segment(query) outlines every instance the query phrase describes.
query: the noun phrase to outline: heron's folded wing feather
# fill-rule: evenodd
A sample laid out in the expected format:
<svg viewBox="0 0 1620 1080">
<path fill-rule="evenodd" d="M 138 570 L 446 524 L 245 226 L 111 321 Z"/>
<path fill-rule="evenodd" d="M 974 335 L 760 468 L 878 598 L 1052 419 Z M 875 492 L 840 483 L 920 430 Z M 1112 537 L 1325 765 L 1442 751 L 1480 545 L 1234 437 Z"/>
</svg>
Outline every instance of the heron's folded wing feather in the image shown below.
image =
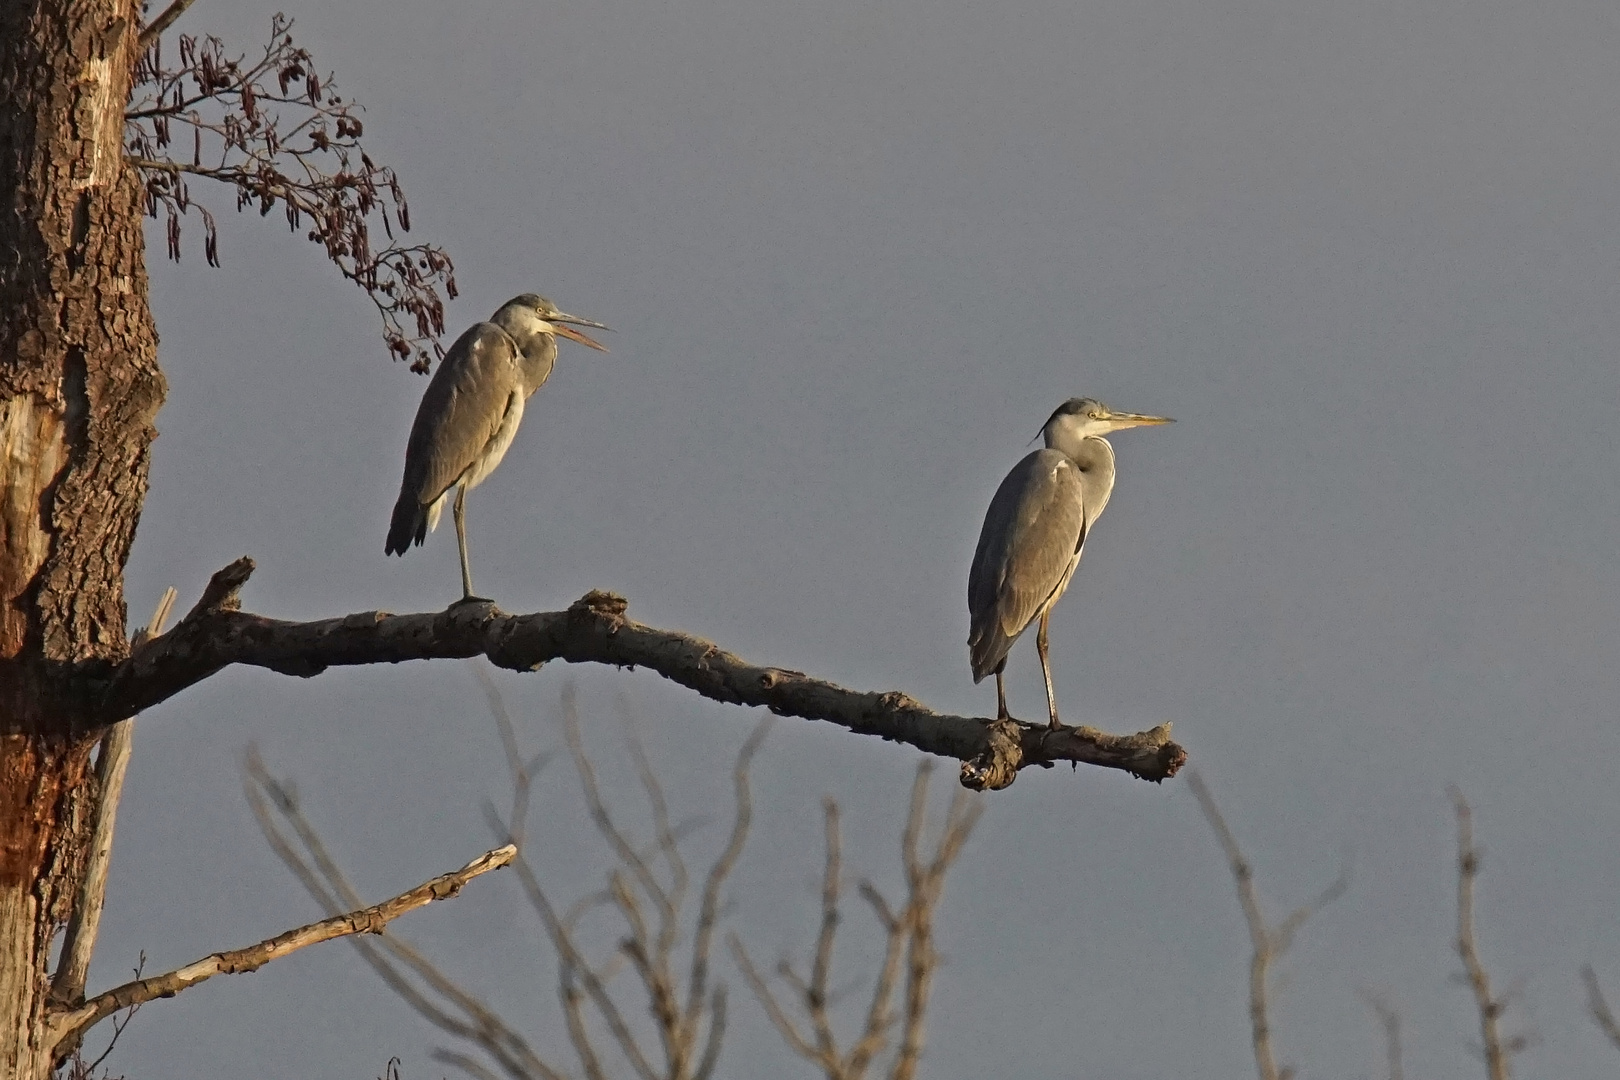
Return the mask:
<svg viewBox="0 0 1620 1080">
<path fill-rule="evenodd" d="M 513 388 L 519 385 L 519 351 L 513 339 L 498 326 L 485 322 L 472 326 L 455 342 L 435 373 L 423 397 L 408 442 L 403 486 L 423 505 L 431 504 L 461 477 L 500 428 Z"/>
<path fill-rule="evenodd" d="M 1059 452 L 1041 449 L 1028 455 L 1006 477 L 991 503 L 970 577 L 970 605 L 976 625 L 1014 639 L 1025 628 L 1060 584 L 1084 535 L 1085 521 L 1080 474 L 1072 462 Z"/>
</svg>

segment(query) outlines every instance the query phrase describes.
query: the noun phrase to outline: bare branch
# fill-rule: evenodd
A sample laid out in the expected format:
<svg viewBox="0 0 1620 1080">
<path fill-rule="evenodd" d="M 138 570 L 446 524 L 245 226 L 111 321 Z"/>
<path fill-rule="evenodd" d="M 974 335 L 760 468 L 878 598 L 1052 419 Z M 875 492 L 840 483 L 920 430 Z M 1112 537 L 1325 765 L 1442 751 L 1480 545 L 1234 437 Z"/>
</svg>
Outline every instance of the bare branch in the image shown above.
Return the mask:
<svg viewBox="0 0 1620 1080">
<path fill-rule="evenodd" d="M 472 1056 L 440 1047 L 433 1052 L 433 1059 L 460 1069 L 479 1080 L 496 1080 L 497 1074 Z"/>
<path fill-rule="evenodd" d="M 1620 1023 L 1612 1012 L 1601 987 L 1594 969 L 1589 965 L 1584 965 L 1580 971 L 1587 990 L 1589 1010 L 1595 1022 L 1608 1040 L 1620 1050 Z"/>
<path fill-rule="evenodd" d="M 1489 1080 L 1511 1080 L 1511 1053 L 1523 1045 L 1521 1040 L 1503 1040 L 1498 1023 L 1506 1008 L 1506 999 L 1493 996 L 1488 976 L 1478 952 L 1473 911 L 1473 891 L 1479 868 L 1481 853 L 1473 842 L 1471 809 L 1458 789 L 1452 787 L 1449 791 L 1453 801 L 1458 831 L 1458 932 L 1456 948 L 1465 970 L 1467 981 L 1473 993 L 1479 1017 L 1483 1051 Z"/>
<path fill-rule="evenodd" d="M 156 18 L 142 30 L 138 42 L 138 51 L 145 52 L 196 0 L 174 0 L 171 4 Z"/>
<path fill-rule="evenodd" d="M 709 1009 L 711 1018 L 702 1054 L 695 1069 L 692 1074 L 693 1080 L 708 1080 L 712 1075 L 717 1065 L 726 1027 L 727 1011 L 727 988 L 723 985 L 715 987 L 710 1000 Z"/>
<path fill-rule="evenodd" d="M 489 603 L 460 603 L 441 613 L 402 615 L 368 612 L 309 623 L 286 622 L 220 607 L 190 614 L 170 632 L 122 664 L 108 666 L 104 678 L 103 710 L 110 720 L 130 715 L 168 698 L 231 664 L 247 664 L 307 678 L 329 667 L 483 655 L 500 667 L 529 672 L 552 660 L 648 668 L 711 699 L 834 724 L 973 764 L 990 756 L 998 765 L 992 775 L 964 766 L 963 779 L 968 786 L 1006 787 L 1023 767 L 1069 761 L 1119 769 L 1156 782 L 1176 774 L 1187 756 L 1171 739 L 1168 723 L 1136 735 L 1116 736 L 1085 727 L 1048 731 L 1046 725 L 1001 724 L 988 720 L 935 713 L 901 692 L 862 693 L 783 668 L 755 666 L 694 635 L 646 627 L 625 617 L 626 601 L 612 594 L 592 591 L 565 611 L 510 616 Z"/>
<path fill-rule="evenodd" d="M 791 1049 L 802 1057 L 822 1066 L 829 1076 L 835 1075 L 837 1063 L 829 1060 L 817 1046 L 813 1045 L 799 1030 L 775 996 L 767 980 L 759 972 L 741 941 L 733 934 L 728 937 L 728 943 L 741 972 L 771 1021 Z"/>
<path fill-rule="evenodd" d="M 96 764 L 97 794 L 85 871 L 65 934 L 58 969 L 52 982 L 51 997 L 61 1004 L 77 1004 L 81 1000 L 98 934 L 122 788 L 132 747 L 133 719 L 126 718 L 114 724 L 102 738 Z M 162 594 L 148 624 L 135 634 L 130 644 L 134 652 L 161 634 L 175 600 L 177 591 L 171 587 Z"/>
<path fill-rule="evenodd" d="M 616 695 L 615 703 L 625 730 L 628 749 L 635 765 L 652 814 L 656 849 L 666 861 L 671 877 L 668 895 L 671 905 L 677 907 L 683 902 L 689 883 L 689 873 L 682 856 L 664 792 L 641 738 L 623 692 Z M 667 955 L 673 944 L 673 938 L 660 935 L 659 950 Z M 663 928 L 671 935 L 678 929 L 672 920 Z"/>
<path fill-rule="evenodd" d="M 1385 1039 L 1387 1072 L 1388 1080 L 1405 1080 L 1402 1061 L 1401 1022 L 1398 1012 L 1380 995 L 1363 990 L 1361 996 L 1378 1018 Z"/>
<path fill-rule="evenodd" d="M 216 975 L 250 972 L 302 948 L 335 938 L 364 933 L 381 933 L 388 923 L 405 913 L 438 900 L 455 896 L 471 879 L 509 864 L 518 853 L 511 845 L 488 852 L 459 869 L 430 880 L 383 903 L 300 927 L 246 948 L 213 954 L 175 971 L 130 982 L 98 996 L 76 1008 L 55 1012 L 50 1022 L 50 1035 L 53 1046 L 80 1037 L 84 1031 L 114 1012 L 161 997 L 172 996 Z"/>
<path fill-rule="evenodd" d="M 464 989 L 409 944 L 392 933 L 372 941 L 361 936 L 349 939 L 387 986 L 429 1022 L 453 1037 L 469 1041 L 491 1056 L 513 1080 L 562 1080 L 562 1074 L 543 1061 L 523 1038 L 475 996 Z M 270 776 L 254 749 L 250 748 L 244 768 L 244 791 L 265 838 L 282 861 L 328 913 L 340 911 L 345 903 L 358 905 L 355 891 L 328 852 L 314 827 L 302 813 L 293 785 Z M 276 815 L 287 822 L 310 859 L 304 857 L 276 824 Z M 437 999 L 412 982 L 413 974 Z"/>
<path fill-rule="evenodd" d="M 1341 895 L 1348 884 L 1348 870 L 1342 870 L 1338 877 L 1316 900 L 1294 911 L 1274 930 L 1268 926 L 1261 908 L 1251 865 L 1242 853 L 1234 835 L 1218 808 L 1208 787 L 1196 771 L 1190 771 L 1187 780 L 1201 811 L 1215 833 L 1228 862 L 1249 931 L 1252 946 L 1249 983 L 1249 1008 L 1251 1023 L 1251 1038 L 1259 1080 L 1284 1080 L 1293 1075 L 1292 1067 L 1278 1067 L 1272 1046 L 1269 1013 L 1269 976 L 1271 965 L 1288 950 L 1297 932 L 1308 919 Z"/>
<path fill-rule="evenodd" d="M 800 991 L 804 1007 L 816 1036 L 818 1051 L 824 1059 L 836 1059 L 837 1051 L 830 1016 L 830 982 L 831 964 L 837 929 L 841 919 L 839 909 L 842 874 L 840 820 L 838 804 L 829 797 L 824 800 L 825 857 L 822 890 L 822 912 L 814 949 L 809 984 Z"/>
<path fill-rule="evenodd" d="M 694 930 L 683 1038 L 694 1046 L 708 988 L 714 933 L 720 917 L 720 891 L 733 872 L 744 847 L 751 826 L 752 800 L 749 779 L 750 767 L 771 727 L 771 718 L 767 717 L 758 723 L 739 751 L 732 772 L 734 795 L 733 826 L 726 845 L 712 864 L 706 877 Z M 717 1026 L 724 1026 L 723 1012 L 712 1013 L 709 1041 L 713 1050 L 705 1053 L 706 1059 L 718 1054 Z M 714 990 L 722 1003 L 724 986 Z M 667 842 L 674 843 L 672 834 Z"/>
<path fill-rule="evenodd" d="M 821 891 L 821 912 L 808 981 L 798 977 L 787 959 L 782 961 L 777 972 L 792 991 L 812 1033 L 806 1036 L 759 972 L 739 939 L 730 937 L 731 950 L 750 987 L 789 1048 L 819 1068 L 829 1080 L 861 1080 L 889 1042 L 894 1021 L 893 997 L 905 969 L 904 1023 L 889 1075 L 890 1080 L 912 1080 L 923 1050 L 924 1020 L 940 956 L 933 946 L 933 922 L 945 879 L 984 808 L 958 789 L 947 810 L 940 836 L 931 853 L 923 845 L 930 763 L 918 767 L 902 839 L 902 857 L 908 888 L 907 902 L 898 915 L 868 881 L 860 889 L 873 908 L 886 934 L 885 954 L 859 1038 L 847 1052 L 841 1052 L 832 1022 L 830 984 L 836 932 L 842 917 L 840 909 L 842 862 L 838 807 L 830 798 L 825 803 L 826 854 Z"/>
<path fill-rule="evenodd" d="M 578 715 L 576 689 L 570 684 L 563 688 L 563 717 L 566 743 L 574 760 L 591 820 L 620 861 L 633 873 L 647 894 L 666 916 L 670 913 L 670 901 L 652 869 L 630 841 L 616 826 L 600 792 L 594 767 L 584 749 Z"/>
</svg>

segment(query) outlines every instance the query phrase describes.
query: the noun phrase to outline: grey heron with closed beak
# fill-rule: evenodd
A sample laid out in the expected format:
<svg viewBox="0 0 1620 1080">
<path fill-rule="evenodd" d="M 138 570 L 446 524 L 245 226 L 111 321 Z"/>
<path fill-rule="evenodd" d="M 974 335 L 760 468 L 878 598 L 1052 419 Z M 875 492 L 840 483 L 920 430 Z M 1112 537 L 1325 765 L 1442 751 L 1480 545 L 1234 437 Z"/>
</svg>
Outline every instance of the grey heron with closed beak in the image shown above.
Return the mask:
<svg viewBox="0 0 1620 1080">
<path fill-rule="evenodd" d="M 465 529 L 466 493 L 484 480 L 497 466 L 511 444 L 524 413 L 526 400 L 549 378 L 556 359 L 558 335 L 603 352 L 607 349 L 574 326 L 609 329 L 602 324 L 567 314 L 539 294 L 524 293 L 503 304 L 488 321 L 475 324 L 456 340 L 434 373 L 420 403 L 407 444 L 403 480 L 386 541 L 385 553 L 403 555 L 412 544 L 421 545 L 437 524 L 452 487 L 456 492 L 453 510 L 460 556 L 464 600 L 474 599 Z"/>
<path fill-rule="evenodd" d="M 1094 399 L 1073 398 L 1060 405 L 1042 428 L 1044 447 L 1025 456 L 1002 481 L 988 508 L 969 574 L 970 657 L 975 684 L 993 673 L 997 683 L 998 719 L 1009 719 L 1003 680 L 1006 658 L 1013 643 L 1032 622 L 1038 621 L 1036 645 L 1045 680 L 1051 729 L 1060 727 L 1048 657 L 1048 622 L 1051 610 L 1065 592 L 1078 565 L 1086 539 L 1109 500 L 1115 482 L 1115 456 L 1106 434 L 1133 427 L 1171 423 L 1168 418 L 1116 412 Z"/>
</svg>

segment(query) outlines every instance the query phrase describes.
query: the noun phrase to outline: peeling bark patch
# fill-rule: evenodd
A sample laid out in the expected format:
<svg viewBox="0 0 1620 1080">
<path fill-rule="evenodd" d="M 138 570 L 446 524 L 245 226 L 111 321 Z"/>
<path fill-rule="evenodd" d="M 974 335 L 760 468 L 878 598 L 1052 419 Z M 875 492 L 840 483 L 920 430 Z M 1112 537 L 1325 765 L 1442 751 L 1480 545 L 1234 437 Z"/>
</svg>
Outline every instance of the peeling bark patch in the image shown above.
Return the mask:
<svg viewBox="0 0 1620 1080">
<path fill-rule="evenodd" d="M 34 881 L 40 871 L 50 823 L 47 819 L 59 800 L 57 790 L 43 790 L 50 771 L 42 769 L 38 748 L 23 736 L 2 736 L 0 740 L 0 891 Z"/>
<path fill-rule="evenodd" d="M 103 56 L 91 59 L 82 69 L 79 79 L 79 92 L 73 113 L 73 121 L 78 135 L 84 146 L 84 154 L 75 171 L 72 187 L 78 189 L 106 184 L 111 178 L 120 154 L 118 137 L 122 121 L 122 110 L 114 107 L 112 62 Z"/>
<path fill-rule="evenodd" d="M 65 416 L 57 408 L 35 396 L 26 394 L 0 402 L 0 537 L 0 549 L 7 553 L 0 565 L 0 658 L 16 657 L 23 648 L 29 626 L 28 593 L 49 552 L 50 535 L 46 527 L 46 494 L 55 484 L 67 460 Z"/>
</svg>

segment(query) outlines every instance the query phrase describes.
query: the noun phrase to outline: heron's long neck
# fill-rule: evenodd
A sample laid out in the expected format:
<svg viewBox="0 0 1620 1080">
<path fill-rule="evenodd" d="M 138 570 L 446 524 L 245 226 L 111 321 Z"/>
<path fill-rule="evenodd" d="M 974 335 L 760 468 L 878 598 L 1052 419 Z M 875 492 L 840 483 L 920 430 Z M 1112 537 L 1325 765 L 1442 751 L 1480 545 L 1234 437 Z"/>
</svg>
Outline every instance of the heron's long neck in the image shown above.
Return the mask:
<svg viewBox="0 0 1620 1080">
<path fill-rule="evenodd" d="M 521 356 L 520 364 L 523 374 L 527 394 L 532 394 L 550 377 L 557 354 L 556 337 L 550 333 L 536 333 L 525 336 L 513 335 L 519 347 Z"/>
<path fill-rule="evenodd" d="M 1115 455 L 1110 443 L 1099 435 L 1074 440 L 1067 445 L 1052 446 L 1067 456 L 1079 467 L 1082 481 L 1082 492 L 1088 525 L 1099 517 L 1111 496 L 1115 478 Z"/>
</svg>

